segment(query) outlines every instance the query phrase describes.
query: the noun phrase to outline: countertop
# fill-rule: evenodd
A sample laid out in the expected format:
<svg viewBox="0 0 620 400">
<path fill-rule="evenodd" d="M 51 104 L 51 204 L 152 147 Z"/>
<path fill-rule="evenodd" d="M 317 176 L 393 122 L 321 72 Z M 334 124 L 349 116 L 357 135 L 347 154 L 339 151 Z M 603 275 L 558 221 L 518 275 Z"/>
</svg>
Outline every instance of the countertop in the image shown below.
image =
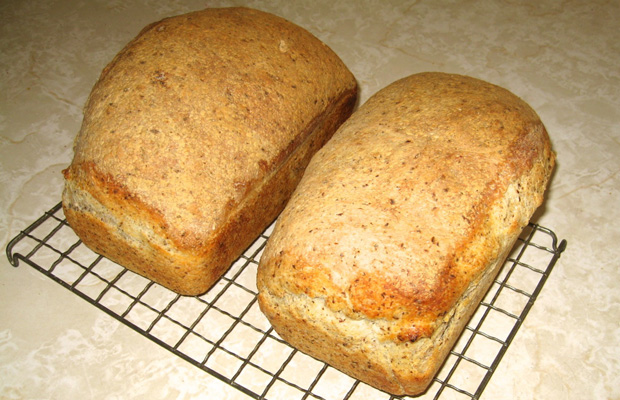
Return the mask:
<svg viewBox="0 0 620 400">
<path fill-rule="evenodd" d="M 336 0 L 270 1 L 38 0 L 4 0 L 0 5 L 0 242 L 4 250 L 9 240 L 59 201 L 63 185 L 61 171 L 72 159 L 72 141 L 80 126 L 82 106 L 103 67 L 142 27 L 161 18 L 206 7 L 244 5 L 275 13 L 308 29 L 337 52 L 357 77 L 361 90 L 360 104 L 381 88 L 399 78 L 422 71 L 444 71 L 474 76 L 507 88 L 528 102 L 539 114 L 549 132 L 558 163 L 543 206 L 533 221 L 551 229 L 569 243 L 541 294 L 481 398 L 487 399 L 620 399 L 620 245 L 620 47 L 620 1 L 350 1 Z M 28 266 L 12 267 L 4 256 L 0 258 L 0 398 L 7 399 L 243 399 L 245 395 L 155 345 Z"/>
</svg>

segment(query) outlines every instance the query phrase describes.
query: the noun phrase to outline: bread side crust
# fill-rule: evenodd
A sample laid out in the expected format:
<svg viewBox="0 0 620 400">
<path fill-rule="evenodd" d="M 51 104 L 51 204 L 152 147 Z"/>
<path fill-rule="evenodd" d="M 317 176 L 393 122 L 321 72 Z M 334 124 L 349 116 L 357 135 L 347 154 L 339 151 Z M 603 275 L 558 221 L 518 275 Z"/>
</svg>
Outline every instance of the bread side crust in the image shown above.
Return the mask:
<svg viewBox="0 0 620 400">
<path fill-rule="evenodd" d="M 167 235 L 164 217 L 160 213 L 132 197 L 128 191 L 114 183 L 113 179 L 98 173 L 91 164 L 65 171 L 66 187 L 63 193 L 63 209 L 68 222 L 84 243 L 98 253 L 178 293 L 186 295 L 198 295 L 208 290 L 230 265 L 275 218 L 282 210 L 301 177 L 311 157 L 332 135 L 340 124 L 349 117 L 357 97 L 357 90 L 349 90 L 324 114 L 314 120 L 309 128 L 311 132 L 281 163 L 280 167 L 251 189 L 243 200 L 228 215 L 228 220 L 204 240 L 204 244 L 190 248 L 180 245 Z M 81 177 L 71 176 L 77 170 Z"/>
<path fill-rule="evenodd" d="M 385 334 L 396 328 L 391 321 L 384 319 L 352 318 L 343 311 L 334 311 L 323 297 L 311 297 L 305 294 L 286 292 L 282 296 L 272 294 L 268 285 L 260 280 L 259 306 L 282 338 L 300 350 L 339 369 L 345 373 L 370 385 L 392 394 L 401 395 L 415 395 L 423 393 L 428 387 L 482 299 L 489 289 L 523 228 L 523 219 L 522 215 L 494 238 L 479 235 L 472 247 L 487 246 L 489 241 L 497 243 L 497 252 L 490 257 L 487 268 L 474 278 L 454 305 L 438 322 L 430 336 L 408 341 L 398 340 L 395 335 Z M 508 208 L 512 206 L 510 196 L 504 201 L 498 202 L 491 214 L 499 217 L 505 215 Z M 530 178 L 529 176 L 508 188 L 507 192 L 514 194 Z M 491 225 L 499 223 L 495 219 Z"/>
</svg>

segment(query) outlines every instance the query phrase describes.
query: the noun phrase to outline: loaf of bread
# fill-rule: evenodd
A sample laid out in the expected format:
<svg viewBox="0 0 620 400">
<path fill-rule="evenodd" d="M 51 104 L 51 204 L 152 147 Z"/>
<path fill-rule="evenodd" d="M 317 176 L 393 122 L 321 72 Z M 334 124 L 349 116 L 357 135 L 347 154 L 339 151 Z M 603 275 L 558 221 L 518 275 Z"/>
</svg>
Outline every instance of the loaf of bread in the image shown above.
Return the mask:
<svg viewBox="0 0 620 400">
<path fill-rule="evenodd" d="M 520 99 L 503 88 L 469 77 L 439 73 L 422 73 L 399 80 L 372 96 L 312 159 L 300 183 L 279 218 L 261 258 L 258 271 L 259 305 L 278 334 L 293 346 L 370 385 L 393 394 L 417 395 L 426 389 L 493 280 L 516 239 L 541 202 L 555 160 L 545 128 L 534 111 Z"/>
<path fill-rule="evenodd" d="M 281 211 L 302 175 L 311 157 L 350 115 L 357 99 L 357 84 L 352 74 L 332 50 L 307 31 L 277 16 L 245 7 L 203 10 L 165 19 L 147 26 L 106 66 L 94 87 L 85 106 L 83 124 L 74 144 L 74 159 L 64 173 L 63 209 L 69 224 L 85 244 L 98 253 L 181 294 L 196 295 L 205 292 Z"/>
</svg>

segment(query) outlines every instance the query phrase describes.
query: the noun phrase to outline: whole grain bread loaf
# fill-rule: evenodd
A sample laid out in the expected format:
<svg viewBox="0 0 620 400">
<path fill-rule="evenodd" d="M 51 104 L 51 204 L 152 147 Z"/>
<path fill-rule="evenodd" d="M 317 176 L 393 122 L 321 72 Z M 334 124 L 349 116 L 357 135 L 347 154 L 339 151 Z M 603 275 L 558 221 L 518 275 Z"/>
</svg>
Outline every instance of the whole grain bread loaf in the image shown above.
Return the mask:
<svg viewBox="0 0 620 400">
<path fill-rule="evenodd" d="M 541 202 L 555 160 L 545 128 L 534 111 L 520 99 L 503 88 L 469 77 L 439 73 L 422 73 L 399 80 L 372 96 L 312 159 L 301 182 L 277 222 L 260 261 L 258 273 L 259 305 L 279 335 L 292 345 L 362 381 L 390 393 L 414 395 L 426 389 L 493 280 L 516 239 Z"/>
<path fill-rule="evenodd" d="M 352 74 L 332 50 L 307 31 L 277 16 L 245 7 L 203 10 L 165 19 L 147 26 L 105 67 L 85 106 L 83 124 L 74 144 L 74 159 L 64 173 L 63 209 L 69 224 L 85 244 L 98 253 L 181 294 L 194 295 L 205 292 L 279 213 L 290 196 L 312 155 L 324 144 L 351 113 L 357 98 L 357 84 Z"/>
</svg>

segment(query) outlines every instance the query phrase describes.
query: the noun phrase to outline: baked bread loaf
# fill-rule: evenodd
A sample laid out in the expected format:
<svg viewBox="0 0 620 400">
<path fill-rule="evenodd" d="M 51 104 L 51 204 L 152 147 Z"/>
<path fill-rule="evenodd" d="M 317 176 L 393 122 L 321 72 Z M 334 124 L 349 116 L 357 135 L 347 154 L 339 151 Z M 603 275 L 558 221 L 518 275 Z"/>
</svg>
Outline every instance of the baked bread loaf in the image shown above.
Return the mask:
<svg viewBox="0 0 620 400">
<path fill-rule="evenodd" d="M 504 89 L 470 77 L 439 73 L 424 73 L 401 79 L 372 96 L 313 158 L 297 188 L 278 220 L 261 258 L 258 271 L 259 305 L 278 334 L 293 346 L 370 385 L 393 394 L 417 395 L 426 389 L 493 280 L 519 234 L 541 202 L 554 162 L 547 132 L 535 112 L 519 98 Z"/>
<path fill-rule="evenodd" d="M 64 172 L 66 183 L 62 202 L 67 221 L 86 245 L 98 253 L 181 294 L 196 295 L 205 292 L 281 211 L 301 176 L 309 160 L 351 113 L 357 98 L 357 84 L 352 74 L 332 50 L 307 31 L 277 16 L 246 8 L 203 9 L 150 24 L 105 67 L 85 106 L 83 124 L 74 144 L 74 160 Z"/>
</svg>

